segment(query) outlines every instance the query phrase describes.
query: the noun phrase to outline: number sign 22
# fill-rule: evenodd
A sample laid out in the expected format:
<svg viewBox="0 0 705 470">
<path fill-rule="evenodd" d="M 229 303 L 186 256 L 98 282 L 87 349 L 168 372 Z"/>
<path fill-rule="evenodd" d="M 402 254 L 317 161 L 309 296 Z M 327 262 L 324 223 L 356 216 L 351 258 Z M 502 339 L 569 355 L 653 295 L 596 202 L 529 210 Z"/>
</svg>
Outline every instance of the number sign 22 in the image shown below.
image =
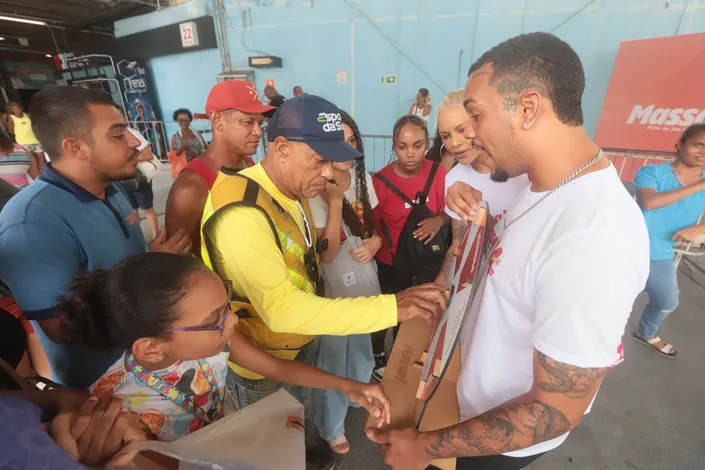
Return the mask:
<svg viewBox="0 0 705 470">
<path fill-rule="evenodd" d="M 191 47 L 199 45 L 198 37 L 197 26 L 195 22 L 186 22 L 179 25 L 180 29 L 182 48 Z"/>
</svg>

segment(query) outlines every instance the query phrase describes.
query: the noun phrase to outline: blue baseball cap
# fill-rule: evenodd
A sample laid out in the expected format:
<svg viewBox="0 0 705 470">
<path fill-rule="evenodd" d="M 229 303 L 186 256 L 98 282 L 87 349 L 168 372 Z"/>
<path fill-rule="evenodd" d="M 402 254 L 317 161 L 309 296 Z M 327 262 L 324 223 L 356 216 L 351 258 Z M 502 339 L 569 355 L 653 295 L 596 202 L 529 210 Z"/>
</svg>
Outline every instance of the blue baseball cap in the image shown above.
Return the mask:
<svg viewBox="0 0 705 470">
<path fill-rule="evenodd" d="M 306 144 L 319 155 L 327 160 L 335 162 L 345 162 L 362 157 L 362 154 L 345 142 L 342 118 L 338 108 L 329 101 L 314 95 L 302 95 L 285 101 L 268 121 L 267 131 L 268 141 L 272 142 L 279 136 L 295 142 L 301 142 Z"/>
</svg>

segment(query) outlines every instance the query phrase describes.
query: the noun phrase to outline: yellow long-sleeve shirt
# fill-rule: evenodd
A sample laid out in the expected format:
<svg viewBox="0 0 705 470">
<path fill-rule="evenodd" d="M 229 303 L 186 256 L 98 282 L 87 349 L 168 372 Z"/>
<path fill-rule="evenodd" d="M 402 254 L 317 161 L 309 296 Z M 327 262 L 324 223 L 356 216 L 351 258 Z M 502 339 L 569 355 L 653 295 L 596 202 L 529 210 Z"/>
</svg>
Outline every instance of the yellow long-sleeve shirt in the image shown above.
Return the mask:
<svg viewBox="0 0 705 470">
<path fill-rule="evenodd" d="M 397 324 L 397 309 L 395 296 L 389 295 L 350 299 L 327 299 L 305 292 L 294 286 L 267 220 L 263 214 L 254 208 L 238 206 L 226 209 L 216 220 L 211 232 L 214 240 L 215 249 L 211 256 L 212 263 L 222 267 L 226 278 L 232 280 L 234 289 L 238 296 L 248 299 L 263 320 L 272 331 L 283 333 L 343 335 L 367 333 L 384 329 Z M 295 201 L 284 196 L 275 186 L 260 164 L 239 172 L 256 182 L 280 204 L 293 218 L 304 234 L 305 228 L 302 212 Z M 293 359 L 298 351 L 276 351 L 271 354 L 284 359 Z M 257 378 L 262 377 L 239 367 L 235 370 L 244 377 Z M 312 237 L 315 237 L 314 228 L 311 224 Z"/>
</svg>

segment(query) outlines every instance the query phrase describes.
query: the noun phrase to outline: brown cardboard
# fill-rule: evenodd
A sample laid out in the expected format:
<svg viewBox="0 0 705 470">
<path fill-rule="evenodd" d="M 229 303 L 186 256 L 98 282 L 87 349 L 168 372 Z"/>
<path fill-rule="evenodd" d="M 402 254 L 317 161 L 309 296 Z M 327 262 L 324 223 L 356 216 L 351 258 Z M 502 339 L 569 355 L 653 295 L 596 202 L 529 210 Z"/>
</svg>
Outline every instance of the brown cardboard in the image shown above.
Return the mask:
<svg viewBox="0 0 705 470">
<path fill-rule="evenodd" d="M 423 404 L 416 396 L 422 371 L 414 363 L 420 363 L 430 340 L 432 328 L 420 317 L 402 323 L 385 370 L 382 386 L 391 402 L 391 424 L 382 430 L 409 427 L 414 427 L 421 412 Z M 459 414 L 456 391 L 456 384 L 460 369 L 459 346 L 456 346 L 451 362 L 433 397 L 429 401 L 419 427 L 421 431 L 433 430 L 459 423 Z M 443 470 L 455 470 L 455 459 L 444 460 L 434 461 L 433 465 Z M 372 418 L 367 423 L 368 427 L 374 426 Z"/>
</svg>

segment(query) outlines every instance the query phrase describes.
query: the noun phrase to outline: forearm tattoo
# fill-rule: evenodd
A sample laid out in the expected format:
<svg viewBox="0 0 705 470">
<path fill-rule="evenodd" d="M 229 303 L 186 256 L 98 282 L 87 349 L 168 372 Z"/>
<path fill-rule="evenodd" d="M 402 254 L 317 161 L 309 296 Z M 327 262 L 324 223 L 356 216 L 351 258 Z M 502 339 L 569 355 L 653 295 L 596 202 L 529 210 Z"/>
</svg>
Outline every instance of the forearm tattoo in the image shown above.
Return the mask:
<svg viewBox="0 0 705 470">
<path fill-rule="evenodd" d="M 440 272 L 444 280 L 447 280 L 451 273 L 455 258 L 454 248 L 452 245 L 448 250 L 445 256 L 443 265 Z M 452 234 L 453 239 L 454 243 L 459 243 L 463 238 L 467 230 L 468 226 L 464 223 L 460 223 L 457 227 L 453 227 Z"/>
<path fill-rule="evenodd" d="M 526 403 L 509 403 L 498 407 L 472 419 L 452 427 L 430 433 L 431 443 L 426 446 L 426 452 L 432 459 L 490 455 L 500 454 L 528 447 L 552 439 L 570 431 L 571 423 L 564 413 L 543 401 L 536 399 Z M 607 369 L 584 369 L 557 362 L 538 352 L 538 361 L 543 370 L 541 376 L 549 379 L 539 383 L 539 387 L 545 392 L 561 394 L 570 398 L 586 398 L 592 394 Z"/>
<path fill-rule="evenodd" d="M 478 417 L 447 429 L 441 430 L 433 434 L 433 440 L 426 448 L 427 453 L 432 459 L 476 456 L 493 455 L 528 447 L 559 436 L 570 430 L 570 423 L 564 414 L 546 403 L 539 401 L 534 401 L 526 404 L 498 407 Z"/>
</svg>

